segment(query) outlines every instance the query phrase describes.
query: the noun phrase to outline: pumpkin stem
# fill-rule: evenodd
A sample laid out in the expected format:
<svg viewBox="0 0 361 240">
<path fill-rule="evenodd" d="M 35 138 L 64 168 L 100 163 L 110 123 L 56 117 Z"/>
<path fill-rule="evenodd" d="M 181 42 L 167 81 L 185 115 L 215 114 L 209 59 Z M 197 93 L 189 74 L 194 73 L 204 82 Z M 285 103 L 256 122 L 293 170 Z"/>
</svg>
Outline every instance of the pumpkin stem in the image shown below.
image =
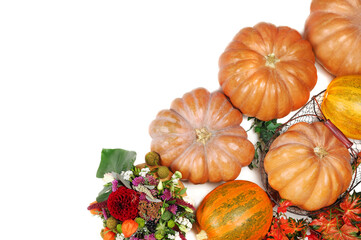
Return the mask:
<svg viewBox="0 0 361 240">
<path fill-rule="evenodd" d="M 328 155 L 328 152 L 322 147 L 317 146 L 317 147 L 314 148 L 314 152 L 318 157 L 322 159 L 323 158 Z"/>
<path fill-rule="evenodd" d="M 207 130 L 208 129 L 204 127 L 200 129 L 195 129 L 196 133 L 197 142 L 201 142 L 205 145 L 206 143 L 210 138 L 212 134 Z"/>
<path fill-rule="evenodd" d="M 202 230 L 196 235 L 196 239 L 199 240 L 203 240 L 208 239 L 207 233 L 203 230 Z"/>
<path fill-rule="evenodd" d="M 266 59 L 266 61 L 265 66 L 273 68 L 275 68 L 275 64 L 280 61 L 280 60 L 276 58 L 274 53 L 272 53 L 270 54 L 265 57 Z"/>
</svg>

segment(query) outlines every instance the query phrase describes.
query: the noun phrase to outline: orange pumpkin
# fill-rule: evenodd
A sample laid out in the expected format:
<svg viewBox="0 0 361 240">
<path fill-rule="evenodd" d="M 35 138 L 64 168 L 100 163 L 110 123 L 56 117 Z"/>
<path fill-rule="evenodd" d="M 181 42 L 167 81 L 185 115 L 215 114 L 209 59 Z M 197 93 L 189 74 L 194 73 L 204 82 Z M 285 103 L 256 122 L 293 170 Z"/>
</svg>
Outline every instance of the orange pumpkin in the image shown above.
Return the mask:
<svg viewBox="0 0 361 240">
<path fill-rule="evenodd" d="M 255 152 L 253 144 L 247 140 L 247 134 L 240 124 L 243 120 L 242 115 L 238 110 L 233 107 L 224 94 L 218 91 L 211 93 L 203 88 L 199 88 L 185 94 L 182 98 L 175 99 L 171 105 L 170 110 L 163 110 L 159 112 L 154 121 L 150 124 L 149 131 L 152 138 L 151 150 L 159 153 L 161 160 L 161 164 L 170 167 L 173 172 L 177 170 L 181 172 L 184 179 L 188 179 L 194 183 L 203 183 L 209 181 L 214 182 L 234 180 L 239 175 L 241 168 L 251 163 Z"/>
<path fill-rule="evenodd" d="M 311 5 L 310 14 L 306 22 L 305 29 L 305 37 L 310 41 L 318 61 L 332 74 L 337 76 L 355 74 L 361 74 L 361 4 L 360 0 L 313 0 Z"/>
<path fill-rule="evenodd" d="M 345 136 L 354 139 L 361 139 L 361 75 L 355 75 L 353 76 L 344 76 L 333 79 L 328 86 L 326 91 L 321 105 L 321 109 L 326 118 L 330 120 L 338 129 L 342 131 Z"/>
<path fill-rule="evenodd" d="M 254 240 L 263 239 L 269 229 L 273 216 L 273 210 L 271 202 L 266 193 L 256 184 L 249 181 L 239 180 L 228 182 L 219 186 L 209 193 L 202 201 L 196 212 L 197 225 L 200 231 L 196 239 L 229 240 L 237 239 L 244 240 Z"/>
<path fill-rule="evenodd" d="M 230 99 L 233 105 L 241 110 L 243 114 L 265 121 L 283 117 L 292 111 L 300 108 L 308 101 L 310 92 L 314 87 L 317 81 L 317 74 L 315 66 L 315 58 L 310 43 L 302 38 L 298 32 L 288 27 L 277 27 L 268 23 L 260 23 L 252 27 L 244 28 L 237 34 L 220 57 L 219 62 L 219 82 L 224 92 Z"/>
<path fill-rule="evenodd" d="M 295 205 L 307 211 L 314 211 L 333 204 L 342 193 L 346 191 L 350 184 L 352 178 L 351 157 L 347 149 L 322 122 L 315 122 L 311 124 L 300 122 L 292 126 L 284 133 L 275 139 L 264 159 L 264 166 L 265 170 L 268 175 L 268 181 L 271 187 L 279 192 L 281 198 L 290 200 Z"/>
</svg>

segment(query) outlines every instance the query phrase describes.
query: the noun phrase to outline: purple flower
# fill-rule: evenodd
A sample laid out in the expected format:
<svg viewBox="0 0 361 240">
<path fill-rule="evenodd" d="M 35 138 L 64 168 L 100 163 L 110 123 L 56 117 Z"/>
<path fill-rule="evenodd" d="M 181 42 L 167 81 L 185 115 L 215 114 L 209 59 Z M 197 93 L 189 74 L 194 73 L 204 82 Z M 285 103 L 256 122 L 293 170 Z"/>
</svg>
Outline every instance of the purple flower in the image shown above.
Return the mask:
<svg viewBox="0 0 361 240">
<path fill-rule="evenodd" d="M 146 198 L 146 194 L 145 193 L 141 193 L 140 197 L 139 198 L 140 201 L 144 200 L 148 200 Z"/>
<path fill-rule="evenodd" d="M 130 240 L 141 240 L 139 238 L 132 236 L 131 235 Z"/>
<path fill-rule="evenodd" d="M 158 183 L 157 179 L 152 176 L 153 175 L 149 175 L 148 174 L 147 179 L 150 185 L 154 185 L 154 186 L 158 185 Z"/>
<path fill-rule="evenodd" d="M 171 192 L 167 189 L 165 189 L 162 196 L 161 195 L 162 200 L 167 200 L 167 201 L 171 199 L 172 197 L 172 196 Z"/>
<path fill-rule="evenodd" d="M 118 188 L 118 181 L 117 180 L 113 180 L 112 183 L 112 191 L 115 192 Z"/>
<path fill-rule="evenodd" d="M 134 186 L 138 186 L 139 184 L 143 184 L 144 182 L 144 178 L 140 176 L 135 178 L 134 179 L 132 182 L 132 183 Z"/>
<path fill-rule="evenodd" d="M 152 234 L 144 236 L 144 240 L 156 240 L 156 239 L 154 234 Z"/>
<path fill-rule="evenodd" d="M 108 218 L 105 208 L 102 208 L 103 215 L 105 220 L 109 219 Z"/>
<path fill-rule="evenodd" d="M 168 211 L 169 211 L 175 215 L 177 211 L 177 206 L 173 204 L 168 207 Z"/>
</svg>

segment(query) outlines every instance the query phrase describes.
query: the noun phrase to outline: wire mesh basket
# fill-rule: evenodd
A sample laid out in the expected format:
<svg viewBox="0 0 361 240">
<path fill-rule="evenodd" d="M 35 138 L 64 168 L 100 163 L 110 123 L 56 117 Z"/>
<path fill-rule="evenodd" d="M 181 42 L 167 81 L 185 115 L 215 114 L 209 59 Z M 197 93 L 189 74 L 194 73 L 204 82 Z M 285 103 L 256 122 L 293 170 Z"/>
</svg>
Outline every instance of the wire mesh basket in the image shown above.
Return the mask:
<svg viewBox="0 0 361 240">
<path fill-rule="evenodd" d="M 322 113 L 320 106 L 323 100 L 325 91 L 323 91 L 316 95 L 293 116 L 285 123 L 283 124 L 277 129 L 275 134 L 267 144 L 265 149 L 269 149 L 270 146 L 275 139 L 281 134 L 287 131 L 289 127 L 297 123 L 302 122 L 312 123 L 318 121 L 325 122 L 325 119 Z M 307 211 L 302 209 L 295 206 L 288 207 L 289 212 L 299 215 L 307 216 L 311 216 L 327 210 L 337 204 L 344 198 L 347 193 L 355 189 L 357 185 L 361 182 L 361 164 L 359 167 L 355 167 L 352 180 L 350 185 L 347 191 L 339 196 L 338 200 L 332 205 L 316 211 Z M 260 166 L 262 182 L 266 190 L 273 202 L 275 202 L 278 206 L 281 198 L 276 190 L 275 190 L 269 185 L 267 173 L 265 171 L 263 162 L 267 152 L 263 151 L 260 156 Z M 348 139 L 346 138 L 350 147 L 348 148 L 351 156 L 351 164 L 355 166 L 357 158 L 357 154 L 361 151 L 361 140 Z"/>
</svg>

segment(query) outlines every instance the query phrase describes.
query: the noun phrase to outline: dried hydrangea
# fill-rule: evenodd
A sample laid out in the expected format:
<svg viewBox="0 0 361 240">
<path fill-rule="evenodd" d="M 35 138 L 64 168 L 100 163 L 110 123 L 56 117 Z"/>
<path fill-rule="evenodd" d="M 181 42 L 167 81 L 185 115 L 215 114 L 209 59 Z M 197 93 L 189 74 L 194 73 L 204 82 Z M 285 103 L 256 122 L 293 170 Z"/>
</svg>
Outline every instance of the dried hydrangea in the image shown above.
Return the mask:
<svg viewBox="0 0 361 240">
<path fill-rule="evenodd" d="M 141 200 L 143 201 L 139 201 L 138 210 L 139 210 L 138 215 L 143 218 L 147 220 L 152 220 L 159 219 L 161 216 L 160 210 L 163 204 L 162 202 L 149 202 L 145 200 Z"/>
</svg>

